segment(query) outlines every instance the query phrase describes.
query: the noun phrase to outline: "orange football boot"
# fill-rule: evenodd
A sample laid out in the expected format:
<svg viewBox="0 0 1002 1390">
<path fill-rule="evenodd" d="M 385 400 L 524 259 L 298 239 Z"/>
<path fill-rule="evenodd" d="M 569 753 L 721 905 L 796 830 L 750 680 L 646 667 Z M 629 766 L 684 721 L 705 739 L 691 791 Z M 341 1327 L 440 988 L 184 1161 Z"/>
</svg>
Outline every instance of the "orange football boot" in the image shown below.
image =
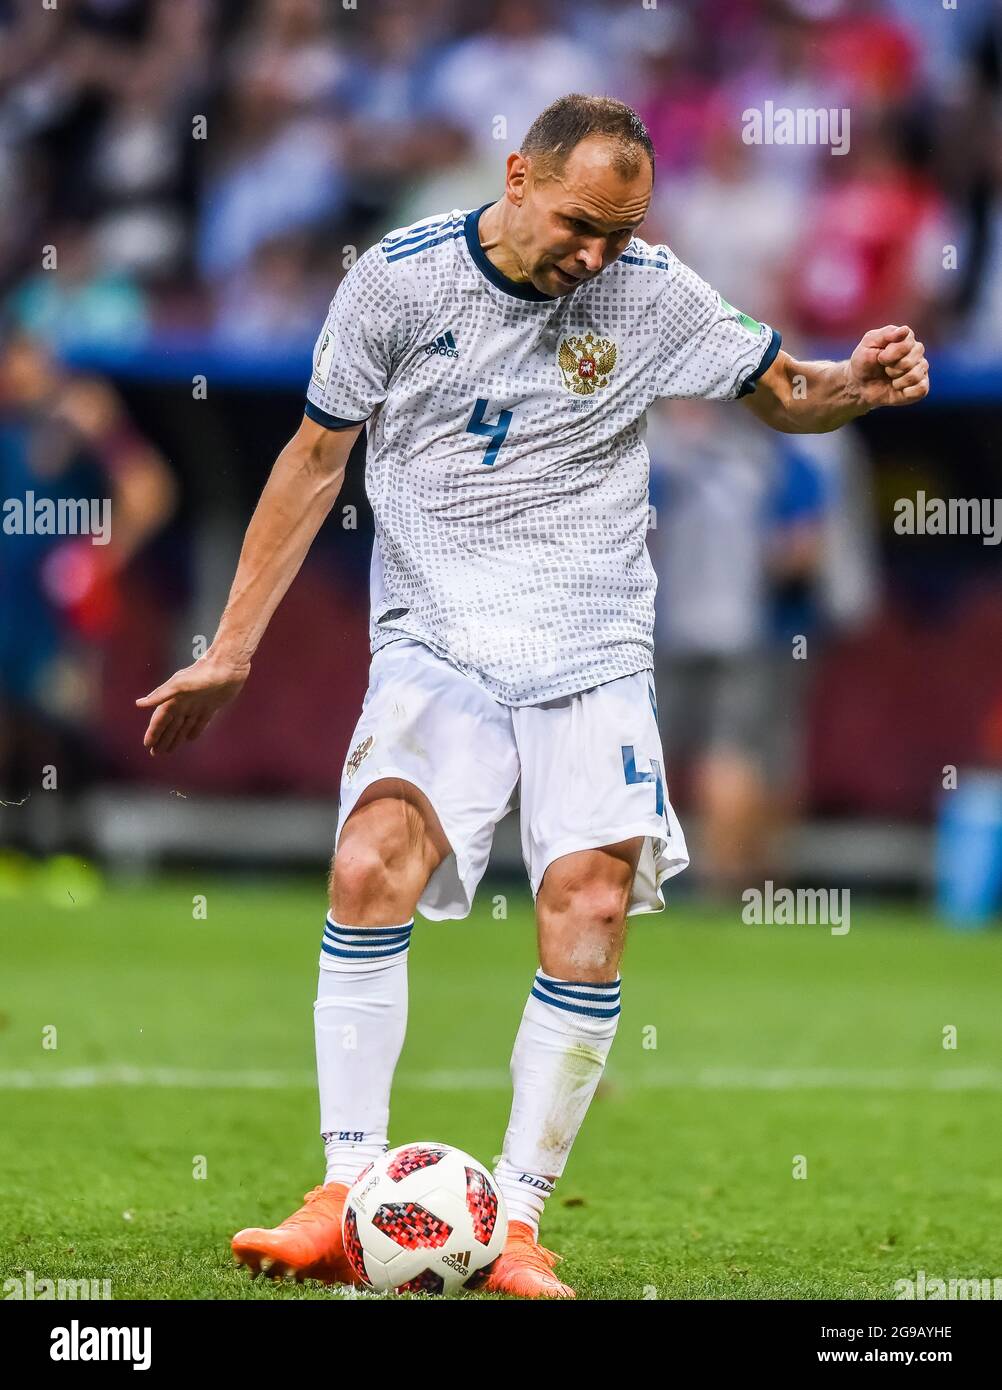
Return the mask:
<svg viewBox="0 0 1002 1390">
<path fill-rule="evenodd" d="M 253 1277 L 262 1274 L 274 1279 L 291 1276 L 298 1282 L 309 1277 L 327 1283 L 359 1283 L 345 1253 L 342 1236 L 342 1214 L 348 1186 L 339 1182 L 317 1187 L 305 1195 L 303 1206 L 275 1228 L 245 1228 L 232 1237 L 231 1247 L 238 1263 L 248 1266 Z"/>
<path fill-rule="evenodd" d="M 525 1298 L 545 1298 L 566 1299 L 576 1297 L 575 1291 L 560 1281 L 552 1272 L 553 1267 L 561 1257 L 540 1246 L 531 1227 L 520 1221 L 510 1221 L 504 1250 L 494 1266 L 485 1287 L 487 1291 L 506 1293 Z"/>
</svg>

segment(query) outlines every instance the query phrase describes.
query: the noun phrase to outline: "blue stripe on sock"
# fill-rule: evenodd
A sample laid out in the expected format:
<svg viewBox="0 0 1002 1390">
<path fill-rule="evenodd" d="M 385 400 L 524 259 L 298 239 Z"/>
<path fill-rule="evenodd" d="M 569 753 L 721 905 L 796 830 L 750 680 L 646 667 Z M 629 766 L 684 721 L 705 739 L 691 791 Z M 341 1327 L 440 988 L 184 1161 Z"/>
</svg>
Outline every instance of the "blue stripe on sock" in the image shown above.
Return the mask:
<svg viewBox="0 0 1002 1390">
<path fill-rule="evenodd" d="M 405 931 L 410 931 L 414 925 L 413 920 L 405 924 L 384 928 L 363 928 L 335 922 L 328 915 L 325 925 L 333 931 L 357 933 L 363 932 L 376 936 L 388 934 L 398 934 Z"/>
<path fill-rule="evenodd" d="M 607 995 L 575 990 L 569 990 L 537 981 L 535 988 L 569 1001 L 583 1000 L 605 1005 L 611 1005 L 619 1002 L 620 995 Z"/>
<path fill-rule="evenodd" d="M 330 952 L 339 952 L 352 954 L 358 958 L 366 958 L 374 960 L 380 960 L 409 948 L 409 942 L 400 942 L 378 949 L 368 948 L 357 943 L 334 940 L 324 938 L 321 944 L 324 949 Z"/>
<path fill-rule="evenodd" d="M 610 982 L 579 982 L 561 981 L 546 975 L 540 969 L 535 976 L 535 986 L 540 990 L 570 1001 L 587 1001 L 599 1004 L 611 1004 L 619 1002 L 621 995 L 621 979 Z"/>
<path fill-rule="evenodd" d="M 414 921 L 401 926 L 382 928 L 360 928 L 335 924 L 328 914 L 321 943 L 321 951 L 326 955 L 345 961 L 380 963 L 408 950 Z"/>
<path fill-rule="evenodd" d="M 330 945 L 325 941 L 321 941 L 321 951 L 336 958 L 367 961 L 380 961 L 405 951 L 409 948 L 409 942 L 405 942 L 378 952 L 353 950 L 346 949 Z"/>
<path fill-rule="evenodd" d="M 324 936 L 336 942 L 359 944 L 363 943 L 377 948 L 386 945 L 390 945 L 400 941 L 409 939 L 411 934 L 410 930 L 375 937 L 360 931 L 336 931 L 327 926 L 324 931 Z"/>
<path fill-rule="evenodd" d="M 563 1009 L 570 1012 L 589 1017 L 603 1019 L 615 1017 L 622 1011 L 618 1002 L 614 1008 L 590 1008 L 578 1006 L 561 1000 L 548 997 L 540 992 L 534 985 L 531 991 L 531 996 L 536 998 L 552 1007 Z"/>
<path fill-rule="evenodd" d="M 536 975 L 536 980 L 549 986 L 559 986 L 566 989 L 620 989 L 622 981 L 618 979 L 611 982 L 576 982 L 559 980 L 554 977 L 550 977 L 540 970 Z"/>
</svg>

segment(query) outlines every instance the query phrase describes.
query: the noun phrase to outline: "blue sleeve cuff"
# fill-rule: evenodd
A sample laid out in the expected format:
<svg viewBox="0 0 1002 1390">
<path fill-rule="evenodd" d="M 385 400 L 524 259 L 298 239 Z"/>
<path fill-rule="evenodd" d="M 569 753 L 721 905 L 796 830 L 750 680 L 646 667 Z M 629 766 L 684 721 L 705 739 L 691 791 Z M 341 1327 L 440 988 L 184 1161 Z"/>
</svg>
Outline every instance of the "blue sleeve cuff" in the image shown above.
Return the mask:
<svg viewBox="0 0 1002 1390">
<path fill-rule="evenodd" d="M 316 406 L 312 401 L 307 400 L 304 410 L 305 415 L 310 419 L 328 429 L 339 430 L 354 428 L 364 424 L 366 420 L 352 420 L 333 415 Z"/>
<path fill-rule="evenodd" d="M 782 342 L 781 334 L 776 329 L 771 329 L 771 339 L 757 367 L 746 377 L 737 394 L 738 399 L 755 391 L 755 382 L 768 370 L 778 355 Z"/>
</svg>

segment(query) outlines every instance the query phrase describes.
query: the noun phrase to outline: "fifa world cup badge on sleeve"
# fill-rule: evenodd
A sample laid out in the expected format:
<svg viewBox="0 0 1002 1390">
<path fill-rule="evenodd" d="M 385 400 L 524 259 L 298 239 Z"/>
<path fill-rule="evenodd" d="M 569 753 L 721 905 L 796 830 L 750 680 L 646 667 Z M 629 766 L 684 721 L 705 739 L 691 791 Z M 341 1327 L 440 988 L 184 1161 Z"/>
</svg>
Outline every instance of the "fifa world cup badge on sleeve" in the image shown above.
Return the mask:
<svg viewBox="0 0 1002 1390">
<path fill-rule="evenodd" d="M 334 338 L 329 329 L 325 329 L 322 341 L 314 364 L 313 377 L 316 384 L 321 387 L 326 387 L 329 379 L 334 353 Z"/>
<path fill-rule="evenodd" d="M 751 332 L 758 334 L 762 332 L 762 324 L 742 311 L 737 309 L 721 296 L 720 299 L 721 305 L 725 311 L 735 315 L 743 326 Z"/>
</svg>

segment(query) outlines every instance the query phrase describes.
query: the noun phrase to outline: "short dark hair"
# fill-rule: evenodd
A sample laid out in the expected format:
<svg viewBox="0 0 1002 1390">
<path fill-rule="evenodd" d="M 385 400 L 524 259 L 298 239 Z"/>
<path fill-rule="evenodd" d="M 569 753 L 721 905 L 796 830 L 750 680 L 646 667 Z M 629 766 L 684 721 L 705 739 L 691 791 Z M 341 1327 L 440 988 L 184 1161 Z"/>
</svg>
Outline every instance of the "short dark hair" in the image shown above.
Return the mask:
<svg viewBox="0 0 1002 1390">
<path fill-rule="evenodd" d="M 523 140 L 520 153 L 541 163 L 543 175 L 561 170 L 569 154 L 581 141 L 593 135 L 609 139 L 615 146 L 612 158 L 613 167 L 623 178 L 631 178 L 638 172 L 643 154 L 649 159 L 653 177 L 655 165 L 655 150 L 649 133 L 637 111 L 615 98 L 572 93 L 559 98 L 537 116 Z"/>
</svg>

